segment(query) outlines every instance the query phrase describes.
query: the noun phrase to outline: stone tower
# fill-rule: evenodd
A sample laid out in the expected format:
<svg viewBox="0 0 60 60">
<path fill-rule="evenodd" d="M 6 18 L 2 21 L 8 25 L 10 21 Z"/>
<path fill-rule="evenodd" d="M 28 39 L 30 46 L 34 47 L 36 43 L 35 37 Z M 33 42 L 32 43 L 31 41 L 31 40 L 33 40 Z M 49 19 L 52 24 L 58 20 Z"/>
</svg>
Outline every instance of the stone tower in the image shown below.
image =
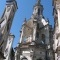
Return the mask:
<svg viewBox="0 0 60 60">
<path fill-rule="evenodd" d="M 55 56 L 55 60 L 60 60 L 60 0 L 53 0 L 54 4 L 54 23 L 55 21 L 54 25 L 55 23 L 54 28 L 54 48 Z"/>
<path fill-rule="evenodd" d="M 44 18 L 43 17 L 43 7 L 40 2 L 40 0 L 37 0 L 37 1 L 34 7 L 33 13 L 30 19 L 28 20 L 26 20 L 26 17 L 22 26 L 22 28 L 20 32 L 20 40 L 19 45 L 14 49 L 16 50 L 15 53 L 15 60 L 50 60 L 48 59 L 53 60 L 53 48 L 51 47 L 53 38 L 52 39 L 53 33 L 52 35 L 53 30 L 52 32 L 52 27 L 50 26 L 48 21 Z"/>
<path fill-rule="evenodd" d="M 7 39 L 9 35 L 12 23 L 15 13 L 17 9 L 17 4 L 15 0 L 6 0 L 6 6 L 3 14 L 0 21 L 0 41 L 3 42 L 2 47 L 1 45 L 1 49 L 4 53 L 5 47 L 6 49 Z"/>
</svg>

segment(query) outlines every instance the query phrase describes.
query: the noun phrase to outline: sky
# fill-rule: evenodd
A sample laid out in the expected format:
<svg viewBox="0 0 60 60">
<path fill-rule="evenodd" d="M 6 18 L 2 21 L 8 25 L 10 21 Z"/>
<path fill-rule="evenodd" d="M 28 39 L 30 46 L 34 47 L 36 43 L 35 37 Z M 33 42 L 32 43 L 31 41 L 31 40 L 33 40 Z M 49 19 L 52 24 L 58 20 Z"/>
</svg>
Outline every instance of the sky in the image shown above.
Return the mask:
<svg viewBox="0 0 60 60">
<path fill-rule="evenodd" d="M 19 41 L 20 37 L 20 31 L 25 18 L 28 20 L 31 16 L 33 12 L 33 7 L 35 4 L 37 0 L 16 0 L 17 2 L 18 8 L 15 14 L 12 25 L 10 32 L 15 35 L 14 42 L 13 43 L 13 47 L 14 49 L 17 45 Z M 52 0 L 41 0 L 41 4 L 43 5 L 44 9 L 43 14 L 45 18 L 45 19 L 49 19 L 50 25 L 54 26 L 53 12 Z M 6 0 L 0 0 L 0 17 L 1 17 L 4 11 L 6 4 Z"/>
</svg>

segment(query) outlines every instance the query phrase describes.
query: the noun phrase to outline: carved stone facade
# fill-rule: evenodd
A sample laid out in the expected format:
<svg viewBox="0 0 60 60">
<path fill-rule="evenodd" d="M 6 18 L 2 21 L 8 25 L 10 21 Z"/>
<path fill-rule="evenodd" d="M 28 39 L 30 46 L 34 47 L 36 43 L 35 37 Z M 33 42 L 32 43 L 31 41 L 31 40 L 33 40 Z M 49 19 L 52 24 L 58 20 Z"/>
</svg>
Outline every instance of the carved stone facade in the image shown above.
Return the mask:
<svg viewBox="0 0 60 60">
<path fill-rule="evenodd" d="M 49 21 L 44 18 L 42 17 L 44 17 L 43 14 L 43 5 L 41 5 L 40 0 L 37 0 L 37 1 L 34 7 L 33 13 L 30 19 L 28 20 L 27 21 L 25 17 L 25 19 L 20 32 L 20 38 L 19 43 L 15 49 L 15 57 L 13 56 L 14 54 L 12 47 L 12 45 L 14 37 L 13 35 L 10 35 L 10 30 L 12 23 L 14 15 L 18 7 L 17 8 L 17 4 L 15 0 L 7 0 L 6 2 L 6 6 L 3 14 L 0 21 L 0 60 L 13 60 L 11 59 L 16 60 L 60 60 L 60 0 L 53 0 L 54 10 L 54 27 L 53 29 L 51 25 L 49 25 Z M 13 55 L 11 54 L 13 51 Z M 8 50 L 6 49 L 9 48 Z M 11 41 L 11 45 L 10 43 Z M 4 56 L 3 54 L 4 52 Z"/>
</svg>

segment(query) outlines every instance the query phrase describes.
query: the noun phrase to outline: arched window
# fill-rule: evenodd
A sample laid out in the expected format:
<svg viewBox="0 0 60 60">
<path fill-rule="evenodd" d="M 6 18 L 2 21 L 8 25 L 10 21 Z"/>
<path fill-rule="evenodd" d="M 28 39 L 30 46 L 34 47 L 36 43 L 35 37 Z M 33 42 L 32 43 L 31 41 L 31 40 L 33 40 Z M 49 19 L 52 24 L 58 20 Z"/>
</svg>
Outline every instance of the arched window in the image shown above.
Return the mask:
<svg viewBox="0 0 60 60">
<path fill-rule="evenodd" d="M 38 15 L 40 15 L 40 7 L 38 10 Z"/>
</svg>

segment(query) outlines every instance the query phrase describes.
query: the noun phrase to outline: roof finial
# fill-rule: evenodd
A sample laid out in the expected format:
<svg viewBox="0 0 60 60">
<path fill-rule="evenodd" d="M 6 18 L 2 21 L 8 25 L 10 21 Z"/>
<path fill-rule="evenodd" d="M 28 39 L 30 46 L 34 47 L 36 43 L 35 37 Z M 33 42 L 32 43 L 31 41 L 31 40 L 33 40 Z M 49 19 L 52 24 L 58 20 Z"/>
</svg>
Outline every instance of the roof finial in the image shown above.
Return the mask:
<svg viewBox="0 0 60 60">
<path fill-rule="evenodd" d="M 37 3 L 40 3 L 40 0 L 37 0 Z"/>
<path fill-rule="evenodd" d="M 40 1 L 42 0 L 37 0 L 37 4 L 40 4 Z"/>
<path fill-rule="evenodd" d="M 26 22 L 26 18 L 25 17 L 24 22 Z"/>
<path fill-rule="evenodd" d="M 36 5 L 40 5 L 40 1 L 42 0 L 37 0 L 37 1 Z"/>
</svg>

